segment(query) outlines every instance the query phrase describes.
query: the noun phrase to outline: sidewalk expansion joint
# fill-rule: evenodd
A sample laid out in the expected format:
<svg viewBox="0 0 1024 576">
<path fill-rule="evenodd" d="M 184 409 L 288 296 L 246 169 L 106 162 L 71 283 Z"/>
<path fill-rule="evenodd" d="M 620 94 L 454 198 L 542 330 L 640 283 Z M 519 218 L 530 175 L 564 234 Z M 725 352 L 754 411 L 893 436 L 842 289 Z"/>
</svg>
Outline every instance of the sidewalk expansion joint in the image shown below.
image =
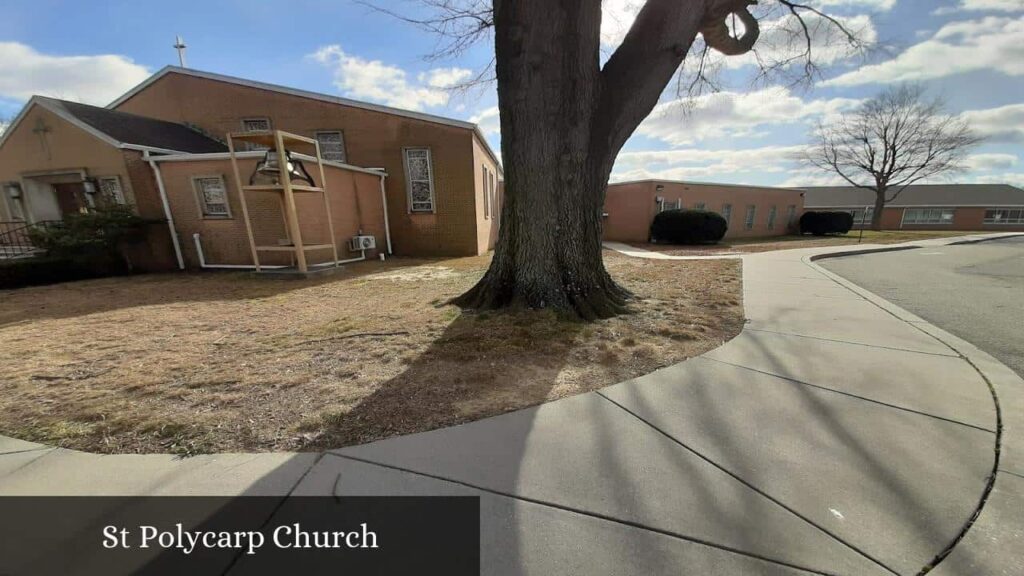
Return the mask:
<svg viewBox="0 0 1024 576">
<path fill-rule="evenodd" d="M 999 469 L 997 473 L 1003 473 L 1023 479 L 1024 479 L 1024 474 L 1011 471 L 1003 469 Z"/>
<path fill-rule="evenodd" d="M 821 269 L 837 284 L 856 294 L 860 295 L 881 310 L 948 348 L 967 363 L 981 376 L 988 388 L 995 407 L 996 419 L 993 466 L 975 510 L 966 521 L 959 534 L 928 563 L 922 567 L 916 576 L 922 576 L 933 569 L 947 557 L 962 540 L 979 517 L 993 489 L 999 468 L 1002 442 L 1002 409 L 995 386 L 985 373 L 967 356 L 956 347 L 937 336 L 923 329 L 922 325 L 934 325 L 928 322 L 913 321 L 899 317 L 891 308 L 905 311 L 898 305 L 860 286 L 836 273 L 827 270 L 811 261 L 804 263 L 809 267 Z"/>
<path fill-rule="evenodd" d="M 851 345 L 905 352 L 925 355 L 945 357 L 959 357 L 959 354 L 948 354 L 909 349 L 872 344 L 860 342 L 856 342 L 818 336 L 814 336 L 780 331 L 746 327 L 744 330 L 782 335 L 803 338 L 839 343 Z"/>
<path fill-rule="evenodd" d="M 320 461 L 326 453 L 320 452 L 311 464 L 295 482 L 286 495 L 281 496 L 279 501 L 270 512 L 259 528 L 261 530 L 269 525 L 270 522 L 281 508 L 293 494 L 295 490 L 312 470 Z M 228 566 L 221 572 L 221 576 L 226 576 L 230 573 L 245 554 L 245 550 L 240 550 L 234 557 Z"/>
<path fill-rule="evenodd" d="M 769 376 L 828 392 L 837 394 L 886 407 L 919 415 L 967 427 L 992 434 L 997 434 L 994 430 L 953 419 L 874 399 L 844 391 L 804 381 L 783 375 L 713 358 L 702 356 L 701 359 L 715 362 Z"/>
<path fill-rule="evenodd" d="M 844 540 L 834 533 L 805 516 L 712 459 L 694 449 L 635 412 L 606 396 L 598 390 L 595 393 L 668 439 L 716 468 L 731 477 L 751 490 L 817 529 L 839 543 L 871 561 L 892 574 L 899 574 L 897 572 L 866 552 Z"/>
<path fill-rule="evenodd" d="M 334 453 L 330 453 L 332 456 L 453 484 L 494 495 L 583 516 L 653 533 L 755 559 L 785 567 L 823 576 L 834 576 L 833 573 L 806 567 L 706 540 L 665 529 L 646 525 L 641 523 L 553 502 L 493 489 L 464 481 L 353 456 Z"/>
<path fill-rule="evenodd" d="M 1 475 L 0 478 L 10 476 L 38 462 L 56 450 L 56 448 L 48 447 L 43 449 L 37 449 L 20 452 L 23 453 L 37 451 L 43 451 L 44 453 L 38 457 L 31 460 Z"/>
<path fill-rule="evenodd" d="M 51 446 L 41 446 L 37 448 L 32 448 L 7 452 L 0 453 L 0 458 L 3 458 L 5 456 L 16 454 L 21 454 L 29 452 L 39 451 L 51 449 Z"/>
</svg>

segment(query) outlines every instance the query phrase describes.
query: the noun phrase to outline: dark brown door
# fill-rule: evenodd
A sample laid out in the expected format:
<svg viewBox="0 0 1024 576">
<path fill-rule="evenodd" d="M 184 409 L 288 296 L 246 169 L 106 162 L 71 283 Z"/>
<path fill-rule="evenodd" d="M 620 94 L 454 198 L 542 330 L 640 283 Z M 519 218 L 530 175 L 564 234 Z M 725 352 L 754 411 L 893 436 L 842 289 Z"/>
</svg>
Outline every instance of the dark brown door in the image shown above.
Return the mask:
<svg viewBox="0 0 1024 576">
<path fill-rule="evenodd" d="M 84 186 L 80 183 L 61 183 L 57 184 L 53 184 L 59 208 L 62 215 L 80 212 L 84 208 L 88 206 L 85 201 Z"/>
</svg>

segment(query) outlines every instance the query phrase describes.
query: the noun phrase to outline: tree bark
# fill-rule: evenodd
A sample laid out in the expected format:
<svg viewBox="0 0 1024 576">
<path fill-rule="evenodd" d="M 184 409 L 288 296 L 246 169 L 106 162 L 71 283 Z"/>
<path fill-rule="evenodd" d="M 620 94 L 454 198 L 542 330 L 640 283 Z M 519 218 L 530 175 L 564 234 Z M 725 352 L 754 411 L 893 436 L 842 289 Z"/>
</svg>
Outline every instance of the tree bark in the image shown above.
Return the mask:
<svg viewBox="0 0 1024 576">
<path fill-rule="evenodd" d="M 628 292 L 609 277 L 602 258 L 602 214 L 607 184 L 614 160 L 626 140 L 657 103 L 659 95 L 687 53 L 699 29 L 704 10 L 704 0 L 649 0 L 623 43 L 602 70 L 600 63 L 601 0 L 494 0 L 496 70 L 501 125 L 505 191 L 498 242 L 490 268 L 478 284 L 452 302 L 465 308 L 489 309 L 513 306 L 551 309 L 588 320 L 613 316 L 625 311 Z"/>
<path fill-rule="evenodd" d="M 874 231 L 881 231 L 882 227 L 882 217 L 885 205 L 885 197 L 887 190 L 885 187 L 880 187 L 876 189 L 876 195 L 871 224 L 871 229 Z"/>
</svg>

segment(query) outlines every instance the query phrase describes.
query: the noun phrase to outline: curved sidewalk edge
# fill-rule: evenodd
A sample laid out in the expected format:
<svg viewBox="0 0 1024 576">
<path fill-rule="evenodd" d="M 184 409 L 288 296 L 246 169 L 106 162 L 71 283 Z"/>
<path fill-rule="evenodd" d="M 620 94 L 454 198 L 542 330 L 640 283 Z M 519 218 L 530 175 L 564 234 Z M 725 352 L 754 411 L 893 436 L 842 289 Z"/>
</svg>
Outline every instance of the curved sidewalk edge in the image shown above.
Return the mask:
<svg viewBox="0 0 1024 576">
<path fill-rule="evenodd" d="M 872 248 L 804 256 L 803 260 L 811 267 L 896 317 L 938 340 L 956 352 L 978 372 L 990 387 L 997 410 L 998 420 L 996 455 L 994 473 L 976 515 L 970 519 L 959 539 L 945 550 L 928 573 L 939 575 L 998 574 L 1024 574 L 1024 508 L 1021 504 L 1024 499 L 1024 379 L 1004 364 L 983 350 L 817 264 L 823 259 L 919 248 L 924 246 L 913 245 Z M 950 239 L 946 242 L 930 242 L 928 246 L 971 244 L 1021 235 L 1012 233 Z"/>
</svg>

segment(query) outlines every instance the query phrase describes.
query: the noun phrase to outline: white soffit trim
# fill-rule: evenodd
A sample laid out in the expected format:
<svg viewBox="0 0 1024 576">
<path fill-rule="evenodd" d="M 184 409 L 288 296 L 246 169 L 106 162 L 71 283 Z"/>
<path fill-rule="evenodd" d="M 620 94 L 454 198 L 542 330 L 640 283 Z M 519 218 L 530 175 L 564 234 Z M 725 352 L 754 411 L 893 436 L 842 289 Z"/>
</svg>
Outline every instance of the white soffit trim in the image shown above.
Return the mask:
<svg viewBox="0 0 1024 576">
<path fill-rule="evenodd" d="M 166 66 L 109 104 L 107 109 L 115 109 L 122 104 L 158 80 L 170 73 L 175 73 L 259 89 L 341 105 L 415 119 L 428 122 L 472 130 L 477 134 L 488 153 L 500 168 L 500 161 L 491 148 L 476 124 L 470 122 L 397 108 L 349 99 L 341 97 L 219 74 L 174 66 Z"/>
</svg>

